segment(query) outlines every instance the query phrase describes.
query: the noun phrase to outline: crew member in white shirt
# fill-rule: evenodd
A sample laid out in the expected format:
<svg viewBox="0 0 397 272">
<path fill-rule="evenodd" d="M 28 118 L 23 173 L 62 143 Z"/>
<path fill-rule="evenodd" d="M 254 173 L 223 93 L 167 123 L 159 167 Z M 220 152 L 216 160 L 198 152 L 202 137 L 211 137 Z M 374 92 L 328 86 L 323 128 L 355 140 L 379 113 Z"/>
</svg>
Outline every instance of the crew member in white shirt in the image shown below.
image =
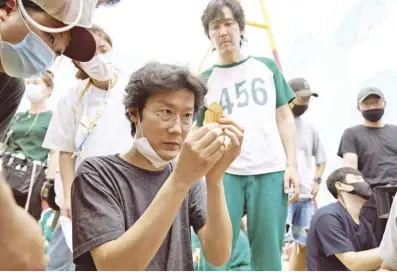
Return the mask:
<svg viewBox="0 0 397 272">
<path fill-rule="evenodd" d="M 97 54 L 90 62 L 74 62 L 78 70 L 76 76 L 78 83 L 69 91 L 67 95 L 61 98 L 55 111 L 46 136 L 43 146 L 49 148 L 60 151 L 60 172 L 63 186 L 59 186 L 59 180 L 56 181 L 57 204 L 61 207 L 61 216 L 71 219 L 71 187 L 78 167 L 85 158 L 92 156 L 109 155 L 126 151 L 131 144 L 130 124 L 126 118 L 123 103 L 125 82 L 116 69 L 111 57 L 111 53 L 113 45 L 111 38 L 103 29 L 95 25 L 90 29 L 97 43 Z M 72 251 L 67 247 L 66 237 L 70 241 L 71 233 L 62 233 L 62 227 L 59 223 L 54 231 L 51 243 L 50 260 L 47 270 L 55 271 L 64 270 L 74 270 Z"/>
</svg>

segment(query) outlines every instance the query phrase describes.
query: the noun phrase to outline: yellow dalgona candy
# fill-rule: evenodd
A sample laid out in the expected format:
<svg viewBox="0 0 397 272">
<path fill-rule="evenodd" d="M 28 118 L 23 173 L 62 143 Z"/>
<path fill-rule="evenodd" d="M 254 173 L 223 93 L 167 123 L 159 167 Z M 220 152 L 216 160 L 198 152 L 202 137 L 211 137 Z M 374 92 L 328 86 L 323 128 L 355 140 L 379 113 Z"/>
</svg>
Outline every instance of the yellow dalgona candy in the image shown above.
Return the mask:
<svg viewBox="0 0 397 272">
<path fill-rule="evenodd" d="M 211 123 L 219 123 L 223 115 L 223 107 L 218 102 L 214 102 L 209 105 L 207 110 L 206 110 L 203 124 L 205 125 Z"/>
</svg>

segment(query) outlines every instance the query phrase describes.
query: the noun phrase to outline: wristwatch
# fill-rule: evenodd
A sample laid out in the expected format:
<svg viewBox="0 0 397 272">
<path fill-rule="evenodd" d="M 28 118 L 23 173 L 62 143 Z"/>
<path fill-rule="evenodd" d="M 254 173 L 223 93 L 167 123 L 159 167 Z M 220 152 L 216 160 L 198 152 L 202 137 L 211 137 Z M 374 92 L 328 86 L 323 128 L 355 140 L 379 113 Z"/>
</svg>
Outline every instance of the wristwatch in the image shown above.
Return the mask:
<svg viewBox="0 0 397 272">
<path fill-rule="evenodd" d="M 320 184 L 321 182 L 321 177 L 316 177 L 315 176 L 314 181 Z"/>
</svg>

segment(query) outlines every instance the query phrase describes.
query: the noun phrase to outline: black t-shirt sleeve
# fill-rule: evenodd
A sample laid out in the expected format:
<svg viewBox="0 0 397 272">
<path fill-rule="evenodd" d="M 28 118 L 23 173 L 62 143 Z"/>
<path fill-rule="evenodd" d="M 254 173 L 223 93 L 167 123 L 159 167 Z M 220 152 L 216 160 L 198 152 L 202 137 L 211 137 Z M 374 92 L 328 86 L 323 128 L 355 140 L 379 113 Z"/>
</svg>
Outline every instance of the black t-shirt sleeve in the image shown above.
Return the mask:
<svg viewBox="0 0 397 272">
<path fill-rule="evenodd" d="M 91 172 L 87 173 L 79 171 L 73 183 L 72 190 L 72 218 L 73 240 L 73 250 L 74 260 L 76 264 L 94 264 L 90 251 L 105 243 L 116 239 L 125 233 L 125 224 L 124 215 L 121 203 L 117 197 L 118 193 L 114 187 L 102 177 Z"/>
<path fill-rule="evenodd" d="M 196 234 L 206 223 L 206 185 L 205 181 L 201 180 L 201 181 L 194 185 L 191 189 L 189 193 L 189 218 L 190 224 L 193 228 Z"/>
<path fill-rule="evenodd" d="M 0 75 L 0 142 L 5 138 L 5 134 L 7 131 L 11 121 L 16 112 L 23 97 L 25 90 L 25 85 L 23 79 L 12 78 L 4 74 Z"/>
<path fill-rule="evenodd" d="M 337 155 L 342 158 L 344 153 L 352 153 L 357 154 L 356 136 L 353 130 L 349 129 L 347 129 L 343 134 L 341 139 Z"/>
<path fill-rule="evenodd" d="M 354 247 L 342 225 L 339 219 L 333 215 L 329 214 L 325 214 L 318 218 L 315 228 L 317 238 L 320 242 L 326 256 L 329 257 L 338 253 L 342 253 L 346 252 L 355 251 Z"/>
</svg>

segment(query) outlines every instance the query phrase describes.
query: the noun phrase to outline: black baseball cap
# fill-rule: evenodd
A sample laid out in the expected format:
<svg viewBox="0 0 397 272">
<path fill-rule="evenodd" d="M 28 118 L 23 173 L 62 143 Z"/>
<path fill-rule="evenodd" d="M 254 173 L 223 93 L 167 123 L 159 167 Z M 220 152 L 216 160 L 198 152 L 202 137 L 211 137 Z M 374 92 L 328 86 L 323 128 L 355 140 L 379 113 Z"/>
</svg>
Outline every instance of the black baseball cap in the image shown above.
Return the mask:
<svg viewBox="0 0 397 272">
<path fill-rule="evenodd" d="M 300 78 L 295 78 L 290 80 L 289 79 L 288 83 L 297 96 L 302 97 L 306 97 L 311 96 L 318 97 L 318 94 L 314 92 L 311 91 L 311 88 L 309 84 L 306 79 Z"/>
</svg>

